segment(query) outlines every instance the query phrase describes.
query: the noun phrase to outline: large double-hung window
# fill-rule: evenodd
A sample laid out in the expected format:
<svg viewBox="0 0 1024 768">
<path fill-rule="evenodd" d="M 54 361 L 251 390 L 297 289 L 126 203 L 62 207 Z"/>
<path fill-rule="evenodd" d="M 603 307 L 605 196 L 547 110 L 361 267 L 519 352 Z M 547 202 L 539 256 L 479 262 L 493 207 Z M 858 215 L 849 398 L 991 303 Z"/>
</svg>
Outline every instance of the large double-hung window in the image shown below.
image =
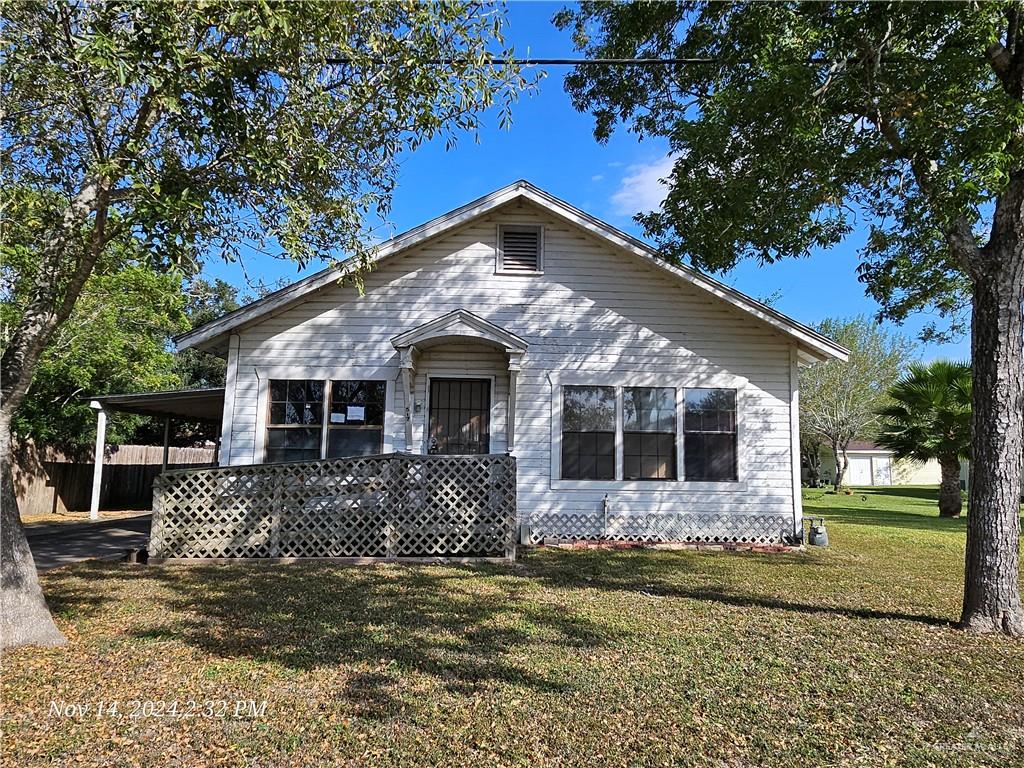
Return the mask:
<svg viewBox="0 0 1024 768">
<path fill-rule="evenodd" d="M 736 390 L 720 388 L 692 388 L 591 385 L 563 385 L 561 389 L 561 480 L 676 481 L 682 476 L 685 481 L 732 482 L 737 481 L 737 423 Z"/>
<path fill-rule="evenodd" d="M 298 461 L 382 453 L 383 446 L 386 382 L 373 380 L 292 380 L 272 379 L 269 383 L 269 408 L 267 419 L 265 461 L 270 462 Z"/>
</svg>

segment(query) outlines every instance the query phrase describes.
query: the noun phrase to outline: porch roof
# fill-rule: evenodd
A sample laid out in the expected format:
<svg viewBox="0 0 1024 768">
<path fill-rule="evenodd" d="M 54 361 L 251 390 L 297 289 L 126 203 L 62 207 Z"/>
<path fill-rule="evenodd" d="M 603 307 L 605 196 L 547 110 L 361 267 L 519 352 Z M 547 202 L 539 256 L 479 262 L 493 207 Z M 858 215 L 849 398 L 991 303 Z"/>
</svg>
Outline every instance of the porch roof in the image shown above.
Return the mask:
<svg viewBox="0 0 1024 768">
<path fill-rule="evenodd" d="M 225 392 L 225 388 L 206 388 L 200 389 L 177 390 L 132 394 L 114 394 L 88 397 L 89 402 L 107 411 L 123 412 L 165 418 L 173 418 L 216 423 L 222 420 Z"/>
<path fill-rule="evenodd" d="M 520 354 L 526 351 L 529 345 L 527 341 L 499 326 L 465 309 L 458 309 L 397 335 L 390 340 L 397 351 L 413 347 L 427 347 L 448 341 L 481 342 L 500 347 L 510 354 Z"/>
</svg>

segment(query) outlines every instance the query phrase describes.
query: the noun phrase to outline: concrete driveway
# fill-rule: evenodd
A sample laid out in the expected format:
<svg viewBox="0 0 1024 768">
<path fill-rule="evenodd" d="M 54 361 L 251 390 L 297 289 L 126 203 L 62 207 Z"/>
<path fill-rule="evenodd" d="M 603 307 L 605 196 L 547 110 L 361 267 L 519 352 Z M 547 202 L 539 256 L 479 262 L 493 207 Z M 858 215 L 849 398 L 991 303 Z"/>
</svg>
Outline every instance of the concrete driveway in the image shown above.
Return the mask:
<svg viewBox="0 0 1024 768">
<path fill-rule="evenodd" d="M 43 571 L 64 565 L 88 559 L 122 557 L 128 548 L 142 548 L 147 545 L 150 531 L 151 514 L 105 521 L 48 525 L 34 529 L 29 526 L 25 531 L 38 570 Z"/>
</svg>

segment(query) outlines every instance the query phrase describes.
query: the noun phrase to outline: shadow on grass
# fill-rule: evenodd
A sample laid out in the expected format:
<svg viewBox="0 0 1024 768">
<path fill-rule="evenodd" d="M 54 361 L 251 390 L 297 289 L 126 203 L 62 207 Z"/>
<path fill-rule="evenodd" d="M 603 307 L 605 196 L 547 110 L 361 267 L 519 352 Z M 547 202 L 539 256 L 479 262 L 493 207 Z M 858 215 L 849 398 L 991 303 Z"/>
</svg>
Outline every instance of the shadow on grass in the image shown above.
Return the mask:
<svg viewBox="0 0 1024 768">
<path fill-rule="evenodd" d="M 298 672 L 330 667 L 338 673 L 338 692 L 360 716 L 389 717 L 407 706 L 396 693 L 410 673 L 431 676 L 447 689 L 467 695 L 505 682 L 544 692 L 562 692 L 568 684 L 532 668 L 529 648 L 542 644 L 584 650 L 601 646 L 615 638 L 615 632 L 555 602 L 536 602 L 521 595 L 527 584 L 510 576 L 513 570 L 506 566 L 386 567 L 346 567 L 312 563 L 289 565 L 155 566 L 130 571 L 127 578 L 140 577 L 170 590 L 171 596 L 159 598 L 161 611 L 136 620 L 131 635 L 141 640 L 180 641 L 221 659 L 279 665 Z M 126 573 L 109 564 L 53 574 L 46 582 L 52 609 L 72 616 L 101 612 L 105 601 L 117 598 L 118 588 L 83 589 L 80 581 L 117 579 Z"/>
<path fill-rule="evenodd" d="M 933 626 L 951 626 L 954 622 L 945 617 L 917 613 L 882 610 L 861 606 L 847 606 L 798 601 L 769 594 L 760 594 L 750 590 L 741 591 L 724 583 L 744 561 L 766 571 L 776 566 L 796 566 L 803 568 L 832 565 L 827 559 L 812 558 L 800 553 L 778 554 L 742 554 L 636 551 L 625 553 L 586 551 L 556 553 L 541 550 L 530 556 L 530 576 L 554 587 L 566 589 L 585 588 L 621 592 L 635 592 L 651 597 L 677 598 L 732 606 L 871 620 L 894 620 L 915 622 Z M 813 589 L 816 577 L 808 572 L 807 588 Z"/>
<path fill-rule="evenodd" d="M 953 533 L 962 534 L 966 532 L 966 517 L 956 518 L 941 518 L 936 514 L 934 518 L 924 514 L 909 512 L 891 512 L 865 507 L 844 506 L 814 510 L 813 514 L 824 516 L 826 520 L 859 525 L 900 528 L 910 530 L 924 530 L 942 533 Z"/>
</svg>

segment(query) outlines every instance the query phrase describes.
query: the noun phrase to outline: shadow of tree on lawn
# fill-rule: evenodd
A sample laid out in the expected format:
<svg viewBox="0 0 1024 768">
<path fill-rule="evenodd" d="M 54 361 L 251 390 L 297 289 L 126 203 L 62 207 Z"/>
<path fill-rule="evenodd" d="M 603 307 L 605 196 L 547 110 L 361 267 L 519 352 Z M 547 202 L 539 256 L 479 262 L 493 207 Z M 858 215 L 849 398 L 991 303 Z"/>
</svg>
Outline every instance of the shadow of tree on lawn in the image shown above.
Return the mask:
<svg viewBox="0 0 1024 768">
<path fill-rule="evenodd" d="M 352 567 L 311 563 L 282 566 L 260 565 L 155 566 L 135 570 L 133 575 L 154 580 L 173 595 L 161 603 L 166 622 L 150 615 L 130 631 L 139 639 L 183 642 L 217 658 L 275 664 L 298 672 L 327 668 L 339 670 L 338 695 L 348 701 L 353 712 L 370 717 L 389 717 L 406 706 L 397 695 L 397 684 L 409 673 L 430 676 L 450 692 L 469 695 L 505 682 L 544 692 L 564 692 L 570 684 L 531 666 L 530 648 L 542 644 L 583 651 L 608 644 L 618 633 L 560 604 L 526 598 L 521 593 L 530 586 L 513 576 L 509 566 L 388 566 Z M 117 590 L 103 597 L 104 589 L 83 589 L 80 582 L 119 577 L 109 571 L 119 566 L 109 564 L 51 576 L 46 587 L 54 610 L 71 616 L 102 612 L 107 601 L 117 598 Z"/>
<path fill-rule="evenodd" d="M 916 622 L 934 626 L 949 626 L 954 623 L 950 618 L 922 613 L 878 609 L 869 606 L 836 604 L 829 602 L 803 602 L 771 593 L 773 582 L 763 581 L 764 592 L 736 579 L 737 561 L 749 563 L 764 571 L 762 578 L 771 570 L 784 567 L 823 568 L 835 567 L 835 562 L 801 553 L 703 553 L 691 551 L 644 551 L 611 552 L 596 550 L 584 550 L 560 553 L 539 551 L 529 557 L 529 575 L 551 586 L 562 588 L 587 588 L 607 591 L 634 592 L 651 597 L 678 598 L 722 605 L 871 620 L 895 620 Z M 757 582 L 753 574 L 747 576 Z"/>
</svg>

